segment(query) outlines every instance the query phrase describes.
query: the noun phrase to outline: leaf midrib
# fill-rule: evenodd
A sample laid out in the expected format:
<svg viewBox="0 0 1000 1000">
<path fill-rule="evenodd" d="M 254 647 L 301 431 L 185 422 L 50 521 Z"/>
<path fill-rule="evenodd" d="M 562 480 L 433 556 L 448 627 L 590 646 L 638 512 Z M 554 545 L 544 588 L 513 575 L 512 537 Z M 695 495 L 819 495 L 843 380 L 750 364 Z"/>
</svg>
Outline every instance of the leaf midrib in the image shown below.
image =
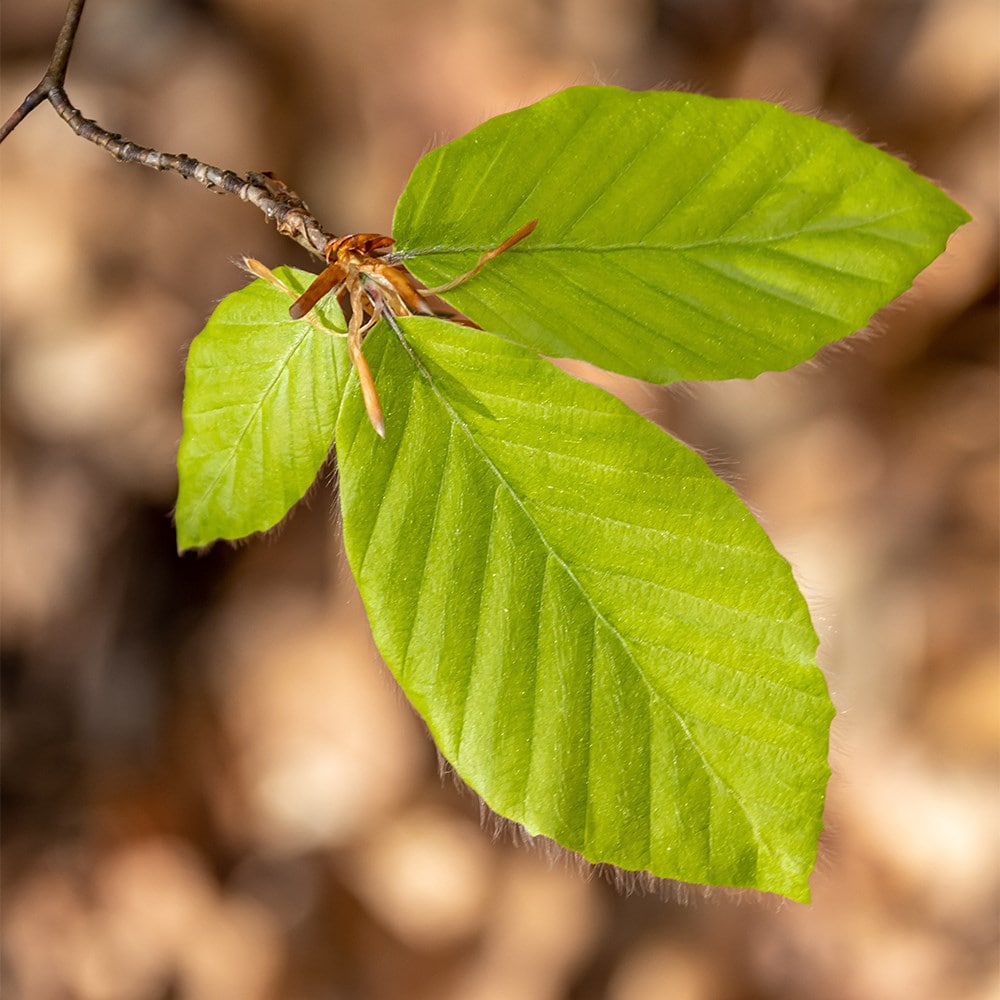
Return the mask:
<svg viewBox="0 0 1000 1000">
<path fill-rule="evenodd" d="M 861 225 L 852 220 L 839 225 L 805 226 L 766 236 L 723 235 L 692 241 L 666 243 L 648 239 L 602 243 L 590 242 L 571 243 L 567 242 L 533 243 L 528 247 L 510 249 L 509 254 L 529 255 L 552 253 L 586 253 L 601 254 L 636 251 L 681 252 L 706 248 L 735 246 L 753 248 L 786 242 L 802 236 L 838 234 L 848 231 L 867 232 L 876 224 L 907 214 L 904 209 L 879 216 L 865 219 Z M 480 254 L 494 248 L 496 243 L 485 241 L 481 243 L 443 247 L 439 245 L 424 248 L 398 249 L 392 256 L 392 261 L 401 263 L 411 259 L 470 253 Z M 879 238 L 905 245 L 912 245 L 909 241 L 882 232 L 877 234 Z"/>
</svg>

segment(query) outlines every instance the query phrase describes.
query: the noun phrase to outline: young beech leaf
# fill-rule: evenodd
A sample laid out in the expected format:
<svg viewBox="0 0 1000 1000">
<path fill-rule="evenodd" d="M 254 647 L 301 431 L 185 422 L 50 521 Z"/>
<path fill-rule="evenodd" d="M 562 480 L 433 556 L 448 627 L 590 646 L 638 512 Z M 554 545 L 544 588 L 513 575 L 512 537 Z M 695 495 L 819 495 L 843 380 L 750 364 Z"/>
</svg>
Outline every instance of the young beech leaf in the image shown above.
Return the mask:
<svg viewBox="0 0 1000 1000">
<path fill-rule="evenodd" d="M 753 887 L 807 900 L 827 779 L 827 739 L 833 709 L 815 659 L 816 640 L 808 612 L 787 565 L 733 491 L 716 477 L 698 455 L 600 389 L 572 378 L 531 352 L 483 332 L 430 318 L 399 320 L 402 337 L 381 322 L 365 344 L 385 412 L 386 440 L 373 432 L 356 389 L 347 394 L 336 431 L 346 549 L 381 653 L 456 771 L 495 811 L 596 861 L 691 882 Z"/>
<path fill-rule="evenodd" d="M 580 358 L 601 367 L 652 381 L 746 377 L 790 367 L 812 356 L 821 346 L 858 330 L 943 250 L 947 236 L 968 218 L 967 213 L 898 160 L 856 139 L 844 130 L 767 103 L 667 92 L 636 93 L 609 87 L 578 87 L 490 121 L 420 159 L 397 205 L 393 233 L 409 270 L 430 286 L 444 283 L 529 219 L 540 220 L 532 236 L 489 264 L 475 278 L 444 294 L 448 301 L 482 327 L 548 356 Z"/>
<path fill-rule="evenodd" d="M 863 325 L 940 252 L 967 213 L 901 163 L 831 126 L 756 102 L 578 87 L 488 123 L 420 160 L 398 204 L 394 231 L 401 260 L 427 285 L 447 284 L 492 248 L 508 247 L 444 296 L 490 334 L 425 317 L 378 322 L 364 346 L 385 415 L 384 442 L 368 422 L 344 341 L 288 317 L 289 296 L 260 281 L 225 299 L 193 344 L 188 363 L 176 522 L 182 549 L 273 526 L 314 480 L 336 429 L 346 547 L 381 653 L 457 771 L 495 811 L 596 861 L 692 882 L 754 887 L 805 900 L 821 824 L 831 703 L 815 661 L 816 635 L 788 567 L 737 497 L 698 456 L 601 390 L 571 378 L 537 355 L 568 356 L 652 381 L 745 376 L 793 365 Z M 378 308 L 411 301 L 362 270 L 356 290 Z M 329 296 L 315 310 L 339 329 L 344 319 Z M 282 270 L 278 275 L 299 293 L 313 276 Z"/>
<path fill-rule="evenodd" d="M 218 539 L 236 539 L 274 526 L 310 487 L 330 449 L 336 417 L 351 368 L 344 339 L 289 318 L 290 296 L 259 279 L 223 299 L 191 345 L 186 366 L 182 435 L 178 457 L 179 493 L 175 515 L 178 545 L 181 550 L 206 545 Z M 344 329 L 344 319 L 335 301 L 329 298 L 319 305 L 321 318 L 331 330 Z M 280 267 L 274 273 L 300 294 L 314 275 Z"/>
</svg>

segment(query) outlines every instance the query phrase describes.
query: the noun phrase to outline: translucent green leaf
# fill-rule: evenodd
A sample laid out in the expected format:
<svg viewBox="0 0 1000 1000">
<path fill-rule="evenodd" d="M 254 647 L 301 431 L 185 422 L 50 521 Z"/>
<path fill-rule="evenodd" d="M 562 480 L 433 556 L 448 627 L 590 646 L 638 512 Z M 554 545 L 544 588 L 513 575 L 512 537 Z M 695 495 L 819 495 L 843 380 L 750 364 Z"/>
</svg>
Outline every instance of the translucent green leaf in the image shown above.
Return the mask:
<svg viewBox="0 0 1000 1000">
<path fill-rule="evenodd" d="M 428 285 L 439 285 L 471 268 L 479 255 L 537 216 L 538 228 L 527 240 L 488 264 L 477 277 L 445 294 L 448 300 L 482 327 L 549 356 L 575 358 L 650 381 L 742 377 L 788 368 L 866 324 L 874 312 L 909 287 L 915 275 L 942 251 L 948 234 L 969 218 L 965 211 L 899 161 L 837 128 L 766 103 L 666 92 L 635 93 L 605 86 L 565 90 L 530 107 L 492 119 L 459 139 L 429 153 L 418 163 L 397 206 L 393 234 L 410 270 Z"/>
<path fill-rule="evenodd" d="M 787 565 L 735 494 L 690 450 L 610 396 L 565 374 L 531 352 L 484 333 L 431 319 L 402 320 L 403 340 L 382 323 L 365 344 L 386 413 L 386 440 L 376 438 L 356 391 L 349 392 L 336 427 L 346 548 L 379 649 L 456 771 L 499 813 L 598 862 L 699 883 L 752 886 L 805 900 L 821 822 L 831 704 L 814 658 L 816 643 L 808 612 Z"/>
<path fill-rule="evenodd" d="M 202 332 L 193 340 L 187 360 L 183 412 L 184 427 L 178 455 L 179 493 L 175 515 L 178 545 L 181 550 L 205 545 L 217 539 L 236 539 L 274 526 L 310 487 L 329 451 L 350 365 L 344 339 L 288 317 L 289 296 L 259 279 L 223 299 Z M 280 267 L 274 273 L 299 293 L 315 276 Z M 330 297 L 317 310 L 331 329 L 344 329 L 343 315 Z"/>
</svg>

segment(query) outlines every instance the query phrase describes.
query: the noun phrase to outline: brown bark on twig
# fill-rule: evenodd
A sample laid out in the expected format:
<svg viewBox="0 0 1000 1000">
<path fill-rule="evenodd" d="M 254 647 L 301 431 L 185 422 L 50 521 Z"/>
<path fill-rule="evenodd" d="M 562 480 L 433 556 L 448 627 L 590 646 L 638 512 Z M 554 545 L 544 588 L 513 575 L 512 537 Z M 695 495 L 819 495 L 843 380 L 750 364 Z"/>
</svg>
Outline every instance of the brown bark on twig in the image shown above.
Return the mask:
<svg viewBox="0 0 1000 1000">
<path fill-rule="evenodd" d="M 322 227 L 299 196 L 268 172 L 250 172 L 245 176 L 209 164 L 183 153 L 167 153 L 136 144 L 86 118 L 70 101 L 64 87 L 66 72 L 85 0 L 69 0 L 66 15 L 50 62 L 41 80 L 0 128 L 1 143 L 36 106 L 47 100 L 76 134 L 106 150 L 119 161 L 137 163 L 157 170 L 172 171 L 201 184 L 209 190 L 233 195 L 253 205 L 275 224 L 278 232 L 293 239 L 310 252 L 322 258 L 327 245 L 334 237 Z"/>
</svg>

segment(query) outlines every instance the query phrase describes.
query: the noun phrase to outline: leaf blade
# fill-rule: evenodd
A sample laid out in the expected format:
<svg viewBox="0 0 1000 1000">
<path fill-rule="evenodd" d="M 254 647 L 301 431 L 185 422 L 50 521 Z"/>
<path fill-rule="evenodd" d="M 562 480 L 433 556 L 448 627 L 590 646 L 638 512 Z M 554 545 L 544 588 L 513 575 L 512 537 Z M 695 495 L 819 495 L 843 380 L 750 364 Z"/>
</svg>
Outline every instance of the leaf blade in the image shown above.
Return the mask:
<svg viewBox="0 0 1000 1000">
<path fill-rule="evenodd" d="M 175 517 L 179 550 L 201 547 L 219 539 L 236 539 L 273 527 L 304 494 L 317 475 L 333 440 L 334 425 L 351 367 L 342 338 L 318 331 L 308 323 L 288 318 L 289 297 L 260 279 L 224 298 L 193 342 L 187 359 L 183 413 L 184 428 L 178 454 L 179 491 Z M 303 291 L 314 275 L 280 267 L 274 273 L 296 291 Z M 343 318 L 336 303 L 327 300 L 318 307 L 327 324 L 343 329 Z"/>
<path fill-rule="evenodd" d="M 598 861 L 711 884 L 752 885 L 804 899 L 815 852 L 826 776 L 826 735 L 831 709 L 814 657 L 816 635 L 786 565 L 733 493 L 689 450 L 596 388 L 576 381 L 522 349 L 436 319 L 402 321 L 405 340 L 387 334 L 384 324 L 368 341 L 387 416 L 387 441 L 378 446 L 352 393 L 336 427 L 346 548 L 382 654 L 458 772 L 497 811 Z M 759 611 L 760 590 L 772 606 Z"/>
<path fill-rule="evenodd" d="M 946 236 L 969 216 L 907 166 L 833 126 L 761 102 L 724 100 L 670 92 L 633 93 L 609 87 L 574 87 L 529 107 L 491 120 L 459 139 L 427 154 L 417 165 L 397 205 L 394 227 L 398 250 L 412 272 L 429 285 L 441 284 L 471 267 L 479 253 L 497 244 L 529 218 L 539 217 L 538 232 L 444 296 L 480 326 L 548 356 L 572 357 L 650 381 L 743 377 L 790 367 L 866 324 L 874 312 L 908 287 L 917 273 L 944 249 Z"/>
</svg>

